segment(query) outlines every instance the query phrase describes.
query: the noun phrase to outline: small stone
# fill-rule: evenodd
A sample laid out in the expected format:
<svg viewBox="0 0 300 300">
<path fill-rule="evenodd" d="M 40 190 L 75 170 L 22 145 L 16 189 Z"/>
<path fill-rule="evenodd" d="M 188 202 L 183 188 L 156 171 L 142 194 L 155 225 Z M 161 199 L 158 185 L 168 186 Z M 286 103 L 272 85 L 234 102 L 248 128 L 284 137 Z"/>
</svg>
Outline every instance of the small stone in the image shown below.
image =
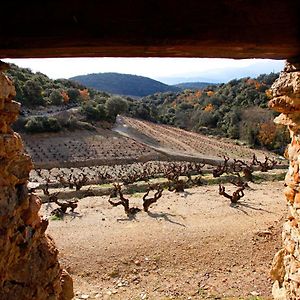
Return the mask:
<svg viewBox="0 0 300 300">
<path fill-rule="evenodd" d="M 256 297 L 260 295 L 257 291 L 254 291 L 250 292 L 250 295 L 255 296 L 256 296 Z"/>
<path fill-rule="evenodd" d="M 80 299 L 89 299 L 89 295 L 85 294 L 82 294 L 80 297 Z"/>
<path fill-rule="evenodd" d="M 134 263 L 135 265 L 140 266 L 141 264 L 142 263 L 138 260 L 135 260 Z"/>
</svg>

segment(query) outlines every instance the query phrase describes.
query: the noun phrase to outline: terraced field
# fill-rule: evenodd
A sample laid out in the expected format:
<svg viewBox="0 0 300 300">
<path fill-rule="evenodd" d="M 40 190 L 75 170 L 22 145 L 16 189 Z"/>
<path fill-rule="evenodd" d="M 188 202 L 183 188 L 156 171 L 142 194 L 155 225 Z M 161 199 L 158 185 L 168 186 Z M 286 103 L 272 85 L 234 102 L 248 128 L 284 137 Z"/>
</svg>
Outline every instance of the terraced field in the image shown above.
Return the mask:
<svg viewBox="0 0 300 300">
<path fill-rule="evenodd" d="M 249 147 L 238 145 L 228 139 L 219 139 L 215 137 L 210 137 L 169 126 L 155 124 L 150 122 L 124 117 L 118 117 L 117 121 L 113 130 L 103 129 L 99 128 L 95 131 L 79 130 L 73 132 L 65 131 L 58 133 L 47 133 L 30 135 L 26 134 L 21 134 L 25 144 L 26 150 L 31 156 L 36 167 L 41 168 L 68 167 L 79 167 L 99 165 L 111 165 L 158 160 L 203 160 L 207 163 L 212 165 L 215 160 L 223 160 L 223 156 L 227 156 L 231 158 L 237 158 L 246 160 L 251 159 L 254 153 L 260 160 L 266 156 L 275 156 L 269 152 L 251 149 Z"/>
<path fill-rule="evenodd" d="M 24 134 L 22 136 L 27 151 L 31 156 L 36 167 L 42 168 L 87 166 L 96 165 L 103 165 L 120 164 L 158 159 L 162 156 L 154 150 L 147 146 L 128 138 L 122 136 L 109 130 L 99 129 L 95 132 L 83 130 L 72 132 L 68 132 L 30 135 Z"/>
<path fill-rule="evenodd" d="M 266 155 L 271 156 L 270 152 L 251 149 L 249 147 L 236 144 L 232 140 L 208 136 L 165 125 L 161 125 L 141 120 L 120 116 L 117 120 L 114 130 L 119 133 L 143 143 L 152 148 L 170 155 L 174 154 L 181 155 L 185 155 L 193 157 L 203 157 L 213 159 L 223 158 L 221 157 L 226 156 L 231 158 L 248 159 L 252 157 L 254 153 L 258 158 L 262 158 Z"/>
</svg>

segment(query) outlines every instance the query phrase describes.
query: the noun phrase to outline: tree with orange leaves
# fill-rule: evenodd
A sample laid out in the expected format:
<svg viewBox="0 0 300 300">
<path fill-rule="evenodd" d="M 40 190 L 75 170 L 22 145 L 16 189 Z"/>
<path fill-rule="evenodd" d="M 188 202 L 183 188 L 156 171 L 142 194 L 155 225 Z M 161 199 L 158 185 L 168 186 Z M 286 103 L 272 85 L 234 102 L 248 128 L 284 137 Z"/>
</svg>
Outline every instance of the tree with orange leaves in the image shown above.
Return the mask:
<svg viewBox="0 0 300 300">
<path fill-rule="evenodd" d="M 90 97 L 88 89 L 84 89 L 79 91 L 80 93 L 80 95 L 83 101 L 86 102 L 90 99 Z"/>
<path fill-rule="evenodd" d="M 68 103 L 70 99 L 67 93 L 68 92 L 62 91 L 61 93 L 63 100 L 64 104 L 67 104 Z"/>
</svg>

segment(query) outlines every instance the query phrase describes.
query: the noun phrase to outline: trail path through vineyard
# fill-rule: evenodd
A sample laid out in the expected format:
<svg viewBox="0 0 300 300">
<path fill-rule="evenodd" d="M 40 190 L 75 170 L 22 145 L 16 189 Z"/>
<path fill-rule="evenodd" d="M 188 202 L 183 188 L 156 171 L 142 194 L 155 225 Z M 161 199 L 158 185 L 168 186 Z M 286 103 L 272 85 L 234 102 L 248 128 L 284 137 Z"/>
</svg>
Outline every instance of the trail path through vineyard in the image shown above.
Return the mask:
<svg viewBox="0 0 300 300">
<path fill-rule="evenodd" d="M 272 259 L 281 244 L 281 227 L 286 214 L 286 210 L 282 195 L 283 182 L 266 182 L 259 184 L 250 184 L 251 189 L 245 190 L 245 196 L 237 207 L 232 207 L 226 199 L 218 195 L 218 186 L 212 185 L 188 189 L 184 193 L 178 194 L 165 191 L 161 199 L 150 208 L 150 213 L 141 212 L 137 214 L 135 219 L 128 219 L 121 207 L 112 207 L 107 201 L 108 197 L 90 197 L 80 200 L 76 216 L 67 215 L 63 220 L 51 220 L 48 232 L 53 236 L 60 251 L 60 261 L 73 277 L 77 299 L 147 299 L 156 300 L 179 299 L 241 299 L 253 299 L 257 296 L 271 300 L 271 282 L 268 274 Z M 141 207 L 141 194 L 128 195 L 132 204 Z M 47 215 L 46 203 L 43 207 L 43 213 Z M 233 192 L 232 188 L 226 185 L 226 190 Z"/>
<path fill-rule="evenodd" d="M 185 131 L 181 129 L 165 125 L 157 124 L 127 117 L 119 116 L 113 130 L 97 127 L 92 131 L 86 130 L 64 131 L 57 133 L 42 133 L 33 135 L 22 133 L 22 138 L 24 141 L 26 150 L 32 158 L 37 168 L 80 167 L 99 165 L 129 164 L 129 163 L 150 161 L 157 160 L 184 160 L 205 162 L 207 164 L 214 165 L 223 161 L 223 157 L 227 156 L 233 159 L 251 160 L 254 154 L 262 161 L 266 156 L 271 158 L 277 156 L 273 153 L 256 149 L 251 149 L 240 142 L 224 138 L 203 135 L 198 133 Z"/>
<path fill-rule="evenodd" d="M 275 156 L 270 152 L 251 149 L 248 147 L 235 144 L 233 140 L 223 138 L 211 137 L 198 133 L 187 131 L 174 127 L 145 121 L 122 116 L 118 116 L 113 130 L 123 135 L 141 143 L 157 151 L 175 159 L 201 159 L 203 162 L 213 164 L 217 161 L 222 162 L 224 155 L 233 158 L 251 160 L 254 153 L 260 160 L 266 156 L 264 155 Z"/>
</svg>

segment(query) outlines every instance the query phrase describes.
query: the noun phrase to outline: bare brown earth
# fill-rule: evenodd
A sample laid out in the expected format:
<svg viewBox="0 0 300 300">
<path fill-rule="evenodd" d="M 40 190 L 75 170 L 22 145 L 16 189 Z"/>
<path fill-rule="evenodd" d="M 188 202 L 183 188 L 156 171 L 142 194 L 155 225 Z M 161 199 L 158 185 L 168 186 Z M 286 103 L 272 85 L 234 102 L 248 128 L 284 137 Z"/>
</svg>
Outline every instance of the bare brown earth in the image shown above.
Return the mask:
<svg viewBox="0 0 300 300">
<path fill-rule="evenodd" d="M 106 129 L 97 128 L 97 131 L 77 130 L 72 132 L 66 131 L 58 133 L 26 134 L 22 134 L 22 138 L 24 142 L 26 150 L 31 156 L 36 167 L 42 168 L 86 166 L 108 164 L 119 164 L 128 163 L 136 161 L 144 161 L 158 159 L 162 156 L 154 150 L 129 138 L 124 137 L 110 130 Z"/>
<path fill-rule="evenodd" d="M 86 197 L 80 200 L 76 213 L 67 215 L 61 220 L 51 220 L 50 211 L 56 207 L 54 203 L 43 205 L 43 213 L 50 218 L 49 234 L 53 236 L 59 249 L 61 263 L 71 274 L 74 280 L 76 294 L 76 299 L 164 300 L 173 299 L 271 299 L 271 282 L 268 275 L 272 259 L 281 244 L 281 226 L 286 214 L 286 210 L 282 195 L 283 182 L 266 182 L 261 184 L 250 184 L 251 189 L 245 191 L 246 195 L 236 207 L 230 206 L 228 201 L 218 194 L 218 185 L 209 185 L 188 189 L 186 193 L 178 194 L 164 191 L 162 198 L 150 208 L 150 213 L 141 212 L 133 219 L 128 219 L 121 207 L 113 207 L 107 202 L 108 196 Z M 271 153 L 247 148 L 224 139 L 218 139 L 165 126 L 128 118 L 120 117 L 115 127 L 116 132 L 99 128 L 95 131 L 78 131 L 53 134 L 23 135 L 27 151 L 32 155 L 36 167 L 73 167 L 85 166 L 90 177 L 103 165 L 123 164 L 137 162 L 191 158 L 207 158 L 215 160 L 225 155 L 231 158 L 250 159 L 254 153 L 260 159 Z M 128 195 L 132 204 L 141 207 L 141 194 Z M 88 166 L 96 166 L 93 174 Z M 226 190 L 232 193 L 232 187 L 226 186 Z"/>
<path fill-rule="evenodd" d="M 206 135 L 188 131 L 167 125 L 161 125 L 145 121 L 122 116 L 119 116 L 115 125 L 114 130 L 119 133 L 129 137 L 167 155 L 180 156 L 195 157 L 214 160 L 226 156 L 239 159 L 251 159 L 254 153 L 259 159 L 266 157 L 264 156 L 267 155 L 272 156 L 271 152 L 252 149 L 244 145 L 240 145 L 240 142 L 233 143 L 235 141 L 226 138 L 212 137 Z"/>
<path fill-rule="evenodd" d="M 281 226 L 286 214 L 286 210 L 282 195 L 283 182 L 266 182 L 259 184 L 250 184 L 251 189 L 245 191 L 245 196 L 237 207 L 230 206 L 227 200 L 218 195 L 218 187 L 214 185 L 188 189 L 186 193 L 178 194 L 164 191 L 162 198 L 150 208 L 150 213 L 140 212 L 135 219 L 128 219 L 121 207 L 111 207 L 106 197 L 88 197 L 80 200 L 77 214 L 65 216 L 64 220 L 51 220 L 48 232 L 53 236 L 60 251 L 60 260 L 73 277 L 77 295 L 75 299 L 149 299 L 154 300 L 183 299 L 271 299 L 271 283 L 268 274 L 272 258 L 281 245 Z M 133 205 L 141 206 L 140 194 L 129 195 Z M 45 203 L 43 213 L 47 215 L 50 210 Z"/>
<path fill-rule="evenodd" d="M 68 167 L 80 167 L 85 166 L 121 164 L 154 160 L 175 160 L 212 159 L 210 160 L 223 159 L 224 154 L 230 158 L 251 159 L 254 153 L 261 160 L 265 155 L 272 156 L 270 152 L 251 149 L 248 147 L 236 144 L 228 139 L 222 139 L 203 135 L 164 125 L 160 125 L 145 121 L 124 117 L 119 117 L 113 131 L 108 129 L 97 128 L 96 131 L 81 130 L 71 131 L 65 131 L 58 133 L 26 134 L 22 134 L 22 138 L 24 142 L 26 150 L 31 156 L 36 167 L 41 168 Z"/>
</svg>

